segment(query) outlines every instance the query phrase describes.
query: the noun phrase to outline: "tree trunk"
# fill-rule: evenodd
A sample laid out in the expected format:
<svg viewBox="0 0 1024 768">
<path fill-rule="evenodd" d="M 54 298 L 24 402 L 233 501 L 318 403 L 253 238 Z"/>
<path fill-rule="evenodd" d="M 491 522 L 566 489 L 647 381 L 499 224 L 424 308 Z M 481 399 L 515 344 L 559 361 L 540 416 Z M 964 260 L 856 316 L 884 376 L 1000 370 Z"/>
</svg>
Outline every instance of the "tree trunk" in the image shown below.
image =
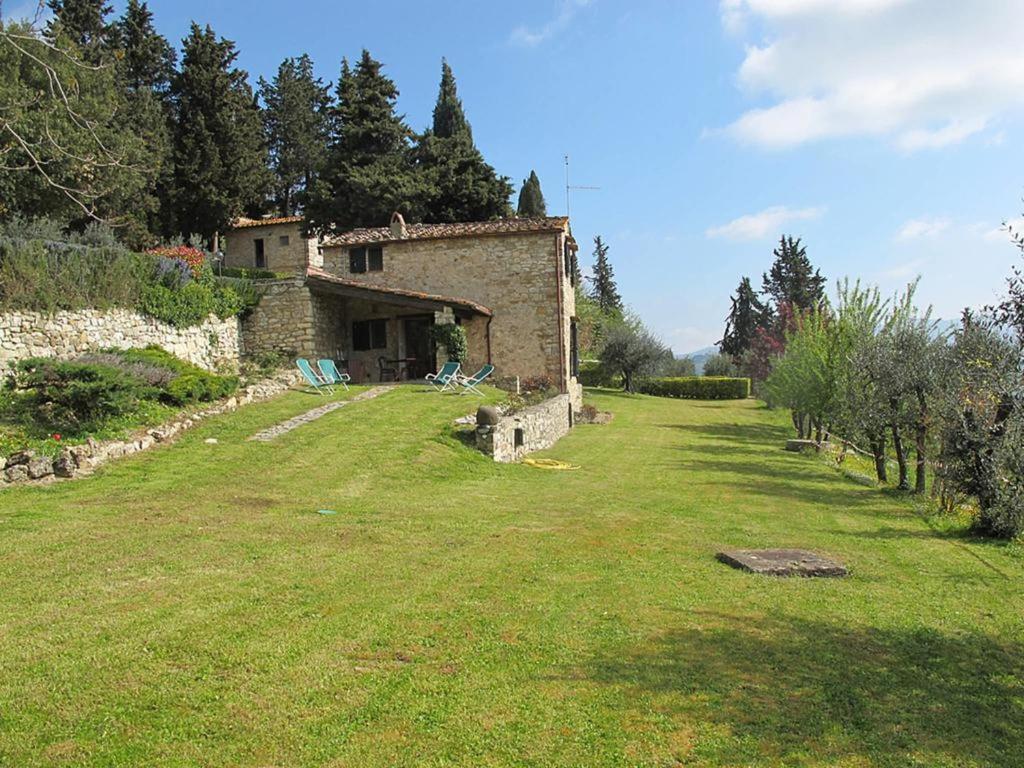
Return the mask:
<svg viewBox="0 0 1024 768">
<path fill-rule="evenodd" d="M 926 476 L 927 462 L 926 458 L 927 446 L 927 402 L 924 392 L 919 390 L 917 394 L 919 409 L 918 421 L 916 426 L 915 441 L 916 466 L 915 475 L 915 493 L 926 493 Z"/>
<path fill-rule="evenodd" d="M 795 411 L 791 411 L 791 417 L 795 431 L 796 430 L 798 439 L 804 439 L 802 415 Z"/>
<path fill-rule="evenodd" d="M 823 427 L 822 423 L 819 418 L 818 420 L 815 420 L 815 440 L 818 445 L 819 450 L 823 441 Z"/>
<path fill-rule="evenodd" d="M 623 376 L 624 390 L 627 392 L 633 392 L 632 383 L 632 376 L 631 372 L 623 371 Z"/>
<path fill-rule="evenodd" d="M 887 467 L 885 453 L 885 442 L 884 435 L 869 435 L 870 444 L 874 458 L 877 480 L 884 484 L 888 482 L 887 473 Z"/>
<path fill-rule="evenodd" d="M 899 470 L 899 475 L 898 488 L 901 490 L 909 490 L 910 488 L 906 452 L 898 425 L 894 422 L 891 426 L 894 448 Z"/>
</svg>

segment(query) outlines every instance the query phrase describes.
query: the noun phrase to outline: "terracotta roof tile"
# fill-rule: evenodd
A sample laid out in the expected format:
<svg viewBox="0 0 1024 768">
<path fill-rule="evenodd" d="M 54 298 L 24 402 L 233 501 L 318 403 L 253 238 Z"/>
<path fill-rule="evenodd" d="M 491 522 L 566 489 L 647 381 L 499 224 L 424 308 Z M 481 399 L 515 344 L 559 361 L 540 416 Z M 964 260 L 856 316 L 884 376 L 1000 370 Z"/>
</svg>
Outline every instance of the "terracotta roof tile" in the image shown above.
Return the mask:
<svg viewBox="0 0 1024 768">
<path fill-rule="evenodd" d="M 424 300 L 463 308 L 485 316 L 492 316 L 492 310 L 485 306 L 468 299 L 439 295 L 405 289 L 382 286 L 339 277 L 314 267 L 308 267 L 306 273 L 307 279 L 349 288 L 384 295 Z"/>
<path fill-rule="evenodd" d="M 394 238 L 389 227 L 362 228 L 327 236 L 323 244 L 326 247 L 348 246 L 416 240 L 539 232 L 551 232 L 564 230 L 568 219 L 564 217 L 546 217 L 542 218 L 516 218 L 477 222 L 438 224 L 406 224 L 406 238 Z"/>
<path fill-rule="evenodd" d="M 240 217 L 234 220 L 231 224 L 231 229 L 237 229 L 288 224 L 300 223 L 304 220 L 302 216 L 289 216 L 285 217 L 274 217 L 257 219 L 253 219 L 245 217 Z"/>
</svg>

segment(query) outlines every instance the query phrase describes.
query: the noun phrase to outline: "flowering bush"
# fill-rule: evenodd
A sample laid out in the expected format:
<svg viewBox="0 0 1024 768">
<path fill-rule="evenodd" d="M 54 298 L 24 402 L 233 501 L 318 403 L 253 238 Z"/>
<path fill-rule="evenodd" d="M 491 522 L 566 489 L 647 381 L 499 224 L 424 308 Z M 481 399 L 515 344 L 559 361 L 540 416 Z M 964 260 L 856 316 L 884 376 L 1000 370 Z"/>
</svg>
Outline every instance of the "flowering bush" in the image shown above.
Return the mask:
<svg viewBox="0 0 1024 768">
<path fill-rule="evenodd" d="M 206 256 L 202 250 L 186 245 L 178 246 L 165 246 L 153 248 L 146 251 L 148 254 L 163 258 L 181 261 L 187 264 L 194 278 L 199 277 L 205 264 Z"/>
</svg>

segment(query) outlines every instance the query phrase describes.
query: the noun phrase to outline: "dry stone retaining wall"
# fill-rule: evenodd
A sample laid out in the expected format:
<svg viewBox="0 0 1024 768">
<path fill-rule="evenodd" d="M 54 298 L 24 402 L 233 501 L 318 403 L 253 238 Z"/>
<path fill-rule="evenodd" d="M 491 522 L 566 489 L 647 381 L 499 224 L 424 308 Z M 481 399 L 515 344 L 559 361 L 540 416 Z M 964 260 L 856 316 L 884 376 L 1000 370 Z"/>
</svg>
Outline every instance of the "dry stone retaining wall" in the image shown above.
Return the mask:
<svg viewBox="0 0 1024 768">
<path fill-rule="evenodd" d="M 0 377 L 10 371 L 18 360 L 31 357 L 53 357 L 67 359 L 88 352 L 108 348 L 139 348 L 154 344 L 183 359 L 209 370 L 225 367 L 237 368 L 240 351 L 239 321 L 235 318 L 224 320 L 212 316 L 201 324 L 190 328 L 178 328 L 137 312 L 123 309 L 62 311 L 51 314 L 18 311 L 0 314 Z"/>
<path fill-rule="evenodd" d="M 501 417 L 496 425 L 479 425 L 476 430 L 476 443 L 479 450 L 493 457 L 495 461 L 505 463 L 517 461 L 527 454 L 553 446 L 559 439 L 570 431 L 573 423 L 574 406 L 572 395 L 562 394 L 513 414 Z"/>
</svg>

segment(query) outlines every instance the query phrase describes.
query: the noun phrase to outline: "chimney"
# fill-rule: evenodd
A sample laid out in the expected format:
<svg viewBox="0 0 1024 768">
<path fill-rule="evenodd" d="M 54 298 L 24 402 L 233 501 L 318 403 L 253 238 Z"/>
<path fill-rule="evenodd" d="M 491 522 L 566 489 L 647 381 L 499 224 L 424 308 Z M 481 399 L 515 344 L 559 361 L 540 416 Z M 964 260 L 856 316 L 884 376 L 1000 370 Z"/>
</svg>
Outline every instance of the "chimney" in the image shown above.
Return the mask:
<svg viewBox="0 0 1024 768">
<path fill-rule="evenodd" d="M 397 211 L 393 213 L 390 224 L 390 234 L 393 239 L 405 239 L 407 236 L 407 228 L 403 216 Z"/>
</svg>

